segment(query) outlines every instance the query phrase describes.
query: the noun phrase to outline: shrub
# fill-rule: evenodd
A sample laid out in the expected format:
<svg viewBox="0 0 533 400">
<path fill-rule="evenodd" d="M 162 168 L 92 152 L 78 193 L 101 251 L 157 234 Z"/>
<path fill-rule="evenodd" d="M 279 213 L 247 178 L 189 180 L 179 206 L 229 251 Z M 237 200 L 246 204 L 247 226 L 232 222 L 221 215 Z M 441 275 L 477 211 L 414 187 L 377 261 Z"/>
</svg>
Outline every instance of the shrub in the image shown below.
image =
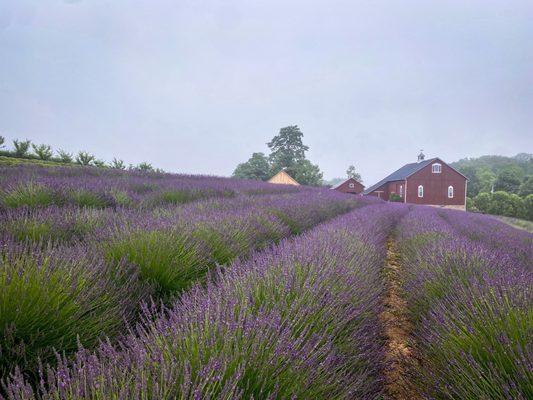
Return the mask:
<svg viewBox="0 0 533 400">
<path fill-rule="evenodd" d="M 111 168 L 123 170 L 126 168 L 123 160 L 122 160 L 115 158 L 114 158 L 111 163 Z"/>
<path fill-rule="evenodd" d="M 71 194 L 71 198 L 74 203 L 75 204 L 80 207 L 100 208 L 104 208 L 108 206 L 112 206 L 113 204 L 112 198 L 99 193 L 97 193 L 87 190 L 76 190 Z"/>
<path fill-rule="evenodd" d="M 130 184 L 130 189 L 135 193 L 140 194 L 144 194 L 152 192 L 158 188 L 158 186 L 152 183 L 134 183 Z"/>
<path fill-rule="evenodd" d="M 181 190 L 165 190 L 165 191 L 158 193 L 148 201 L 151 206 L 160 206 L 170 204 L 180 204 L 192 201 L 194 199 L 199 198 L 199 194 L 195 193 L 191 191 Z"/>
<path fill-rule="evenodd" d="M 73 156 L 72 154 L 60 149 L 58 152 L 59 160 L 60 162 L 67 163 L 72 163 L 73 161 Z"/>
<path fill-rule="evenodd" d="M 165 299 L 187 288 L 195 281 L 203 277 L 208 269 L 207 260 L 199 254 L 198 247 L 185 235 L 176 231 L 141 231 L 126 234 L 108 244 L 104 244 L 105 257 L 111 263 L 116 264 L 124 260 L 138 267 L 140 279 L 153 286 L 157 297 Z"/>
<path fill-rule="evenodd" d="M 93 161 L 93 165 L 98 167 L 102 168 L 106 167 L 106 165 L 105 161 L 98 159 L 94 159 Z"/>
<path fill-rule="evenodd" d="M 526 196 L 524 200 L 525 216 L 528 220 L 533 221 L 533 194 L 529 194 L 531 195 Z"/>
<path fill-rule="evenodd" d="M 153 172 L 154 170 L 153 166 L 149 163 L 146 162 L 142 162 L 135 167 L 133 168 L 139 171 L 146 172 Z"/>
<path fill-rule="evenodd" d="M 121 347 L 103 344 L 94 355 L 82 349 L 71 363 L 64 360 L 57 369 L 48 371 L 39 390 L 47 399 L 100 398 L 156 399 L 173 398 L 271 399 L 280 398 L 322 399 L 383 398 L 383 386 L 380 375 L 383 354 L 378 314 L 382 309 L 381 302 L 383 285 L 380 267 L 383 262 L 382 242 L 399 212 L 388 212 L 381 206 L 365 220 L 357 213 L 323 226 L 254 256 L 249 261 L 238 261 L 219 276 L 217 282 L 205 288 L 197 286 L 169 308 L 158 314 L 155 309 L 147 311 L 143 322 Z M 19 374 L 7 389 L 13 398 L 24 399 L 34 398 Z"/>
<path fill-rule="evenodd" d="M 531 311 L 530 302 L 532 239 L 530 234 L 509 227 L 493 218 L 447 210 L 413 210 L 401 223 L 398 229 L 402 245 L 404 276 L 403 288 L 414 325 L 413 334 L 418 363 L 411 365 L 411 374 L 425 398 L 448 399 L 530 399 L 533 394 L 531 363 L 528 358 L 532 343 L 530 331 Z M 413 242 L 413 237 L 425 236 L 429 238 L 439 232 L 440 238 L 417 243 Z"/>
<path fill-rule="evenodd" d="M 476 208 L 480 211 L 484 213 L 488 213 L 489 211 L 491 200 L 491 195 L 488 193 L 479 193 L 474 199 L 474 204 Z"/>
<path fill-rule="evenodd" d="M 84 210 L 59 208 L 58 206 L 29 212 L 25 210 L 13 212 L 9 212 L 0 227 L 0 233 L 6 234 L 18 242 L 31 242 L 37 245 L 47 246 L 49 242 L 58 243 L 70 243 L 86 239 L 89 234 L 94 233 L 97 227 L 101 227 L 104 220 L 104 215 Z"/>
<path fill-rule="evenodd" d="M 11 224 L 9 231 L 17 241 L 23 242 L 27 241 L 36 242 L 43 242 L 47 241 L 51 239 L 53 235 L 57 234 L 58 232 L 54 230 L 49 222 L 40 222 L 32 220 L 24 220 L 26 221 L 21 221 L 15 224 Z"/>
<path fill-rule="evenodd" d="M 127 192 L 120 190 L 112 190 L 111 192 L 111 196 L 116 204 L 119 206 L 123 206 L 124 207 L 132 204 L 132 200 L 130 197 Z"/>
<path fill-rule="evenodd" d="M 389 197 L 389 201 L 394 202 L 403 202 L 403 201 L 402 197 L 395 193 L 392 193 Z"/>
<path fill-rule="evenodd" d="M 14 148 L 14 153 L 16 157 L 23 157 L 27 156 L 28 151 L 31 143 L 32 142 L 28 140 L 22 141 L 16 139 L 12 141 L 15 149 Z"/>
<path fill-rule="evenodd" d="M 236 228 L 234 224 L 238 221 L 231 221 L 228 223 L 222 223 L 216 227 L 210 226 L 201 226 L 194 229 L 193 236 L 195 239 L 205 244 L 209 250 L 210 258 L 215 262 L 219 264 L 225 264 L 231 261 L 241 255 L 247 254 L 251 250 L 250 233 L 243 229 Z"/>
<path fill-rule="evenodd" d="M 3 199 L 3 203 L 8 207 L 12 207 L 12 208 L 24 206 L 31 207 L 39 207 L 48 206 L 52 204 L 57 204 L 60 200 L 58 194 L 52 192 L 52 190 L 48 188 L 30 181 L 26 184 L 22 184 L 14 188 L 10 191 L 4 194 Z"/>
<path fill-rule="evenodd" d="M 467 197 L 466 200 L 466 209 L 467 211 L 476 212 L 481 211 L 476 207 L 474 199 Z"/>
<path fill-rule="evenodd" d="M 68 354 L 78 349 L 78 342 L 90 347 L 95 346 L 103 334 L 116 335 L 123 324 L 123 318 L 127 317 L 129 305 L 125 293 L 132 289 L 128 283 L 132 278 L 124 277 L 125 286 L 117 288 L 98 260 L 86 260 L 75 255 L 59 258 L 50 256 L 35 249 L 30 248 L 13 254 L 0 254 L 0 346 L 0 376 L 6 377 L 16 364 L 26 372 L 35 374 L 38 360 L 45 362 L 51 362 L 55 359 L 54 348 Z"/>
<path fill-rule="evenodd" d="M 53 152 L 52 151 L 51 146 L 43 144 L 39 145 L 32 144 L 33 149 L 35 154 L 37 155 L 39 159 L 44 160 L 50 160 L 52 156 Z"/>
<path fill-rule="evenodd" d="M 523 205 L 521 204 L 522 200 L 519 196 L 510 194 L 502 191 L 498 191 L 492 194 L 491 199 L 490 206 L 488 212 L 492 214 L 499 215 L 514 217 L 521 217 L 523 213 L 522 209 Z"/>
<path fill-rule="evenodd" d="M 90 165 L 95 159 L 95 156 L 83 151 L 80 151 L 77 156 L 76 159 L 76 163 L 81 165 L 86 166 Z"/>
</svg>

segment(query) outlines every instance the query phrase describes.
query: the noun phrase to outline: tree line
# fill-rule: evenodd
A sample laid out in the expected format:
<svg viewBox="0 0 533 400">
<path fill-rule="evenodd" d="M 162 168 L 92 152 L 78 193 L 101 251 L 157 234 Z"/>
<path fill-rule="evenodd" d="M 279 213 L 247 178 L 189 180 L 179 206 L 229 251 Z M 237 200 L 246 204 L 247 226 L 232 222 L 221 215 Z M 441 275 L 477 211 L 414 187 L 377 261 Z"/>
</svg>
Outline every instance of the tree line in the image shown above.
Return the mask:
<svg viewBox="0 0 533 400">
<path fill-rule="evenodd" d="M 163 173 L 163 169 L 155 168 L 148 162 L 142 162 L 136 165 L 130 164 L 127 167 L 123 160 L 115 158 L 110 162 L 106 162 L 98 158 L 94 155 L 85 151 L 80 151 L 76 154 L 60 149 L 54 152 L 51 146 L 46 144 L 37 144 L 33 143 L 29 140 L 24 140 L 14 139 L 12 142 L 13 146 L 11 150 L 6 149 L 5 138 L 0 135 L 0 156 L 35 160 L 48 161 L 58 163 L 85 166 L 90 166 L 123 170 L 133 170 L 147 172 L 156 172 Z"/>
<path fill-rule="evenodd" d="M 483 156 L 478 158 L 464 159 L 450 164 L 468 178 L 467 206 L 469 210 L 492 214 L 533 220 L 533 154 L 521 153 L 513 157 L 495 156 Z"/>
</svg>

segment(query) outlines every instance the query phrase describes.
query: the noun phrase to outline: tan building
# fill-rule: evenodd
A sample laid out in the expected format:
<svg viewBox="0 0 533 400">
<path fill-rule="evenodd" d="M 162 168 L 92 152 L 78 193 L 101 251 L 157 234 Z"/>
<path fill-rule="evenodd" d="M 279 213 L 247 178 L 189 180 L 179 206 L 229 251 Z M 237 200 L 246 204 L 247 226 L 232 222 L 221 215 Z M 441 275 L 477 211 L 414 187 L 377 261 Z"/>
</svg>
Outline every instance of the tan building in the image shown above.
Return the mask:
<svg viewBox="0 0 533 400">
<path fill-rule="evenodd" d="M 271 178 L 268 181 L 269 183 L 280 184 L 294 185 L 298 186 L 299 184 L 296 180 L 291 177 L 285 170 L 281 170 Z"/>
</svg>

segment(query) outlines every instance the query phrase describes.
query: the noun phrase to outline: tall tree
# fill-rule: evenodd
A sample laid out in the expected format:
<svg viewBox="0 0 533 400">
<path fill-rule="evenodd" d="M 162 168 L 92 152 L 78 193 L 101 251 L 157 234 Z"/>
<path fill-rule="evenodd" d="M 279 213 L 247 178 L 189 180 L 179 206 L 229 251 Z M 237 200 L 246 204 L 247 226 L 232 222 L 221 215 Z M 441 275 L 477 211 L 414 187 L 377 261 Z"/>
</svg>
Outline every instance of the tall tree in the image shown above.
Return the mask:
<svg viewBox="0 0 533 400">
<path fill-rule="evenodd" d="M 529 195 L 533 194 L 533 175 L 530 175 L 525 178 L 521 184 L 519 188 L 519 192 L 518 194 L 523 197 L 529 196 Z"/>
<path fill-rule="evenodd" d="M 499 173 L 494 184 L 494 189 L 497 191 L 505 191 L 509 193 L 517 193 L 520 186 L 523 172 L 518 168 L 514 166 L 509 166 L 499 172 Z"/>
<path fill-rule="evenodd" d="M 5 139 L 3 136 L 0 136 L 0 149 L 2 149 L 4 147 Z"/>
<path fill-rule="evenodd" d="M 305 159 L 305 153 L 309 148 L 308 146 L 304 145 L 302 140 L 303 134 L 297 125 L 281 128 L 279 134 L 277 135 L 267 144 L 271 151 L 269 158 L 274 172 L 277 172 L 283 168 L 291 168 L 299 161 Z"/>
<path fill-rule="evenodd" d="M 323 175 L 318 166 L 313 164 L 307 159 L 301 159 L 296 162 L 296 164 L 289 168 L 286 168 L 286 172 L 291 176 L 299 183 L 303 185 L 316 186 L 322 185 L 322 181 Z"/>
<path fill-rule="evenodd" d="M 234 177 L 242 179 L 249 179 L 262 180 L 264 181 L 270 178 L 271 174 L 271 170 L 269 161 L 265 154 L 260 152 L 257 152 L 252 154 L 251 158 L 246 161 L 246 162 L 238 164 L 233 173 Z"/>
<path fill-rule="evenodd" d="M 496 175 L 489 169 L 485 167 L 482 167 L 476 171 L 476 175 L 478 187 L 479 192 L 491 192 L 494 184 L 496 180 Z"/>
<path fill-rule="evenodd" d="M 357 172 L 354 165 L 350 165 L 347 170 L 346 173 L 348 178 L 352 178 L 359 182 L 363 181 L 362 180 L 360 173 Z"/>
</svg>

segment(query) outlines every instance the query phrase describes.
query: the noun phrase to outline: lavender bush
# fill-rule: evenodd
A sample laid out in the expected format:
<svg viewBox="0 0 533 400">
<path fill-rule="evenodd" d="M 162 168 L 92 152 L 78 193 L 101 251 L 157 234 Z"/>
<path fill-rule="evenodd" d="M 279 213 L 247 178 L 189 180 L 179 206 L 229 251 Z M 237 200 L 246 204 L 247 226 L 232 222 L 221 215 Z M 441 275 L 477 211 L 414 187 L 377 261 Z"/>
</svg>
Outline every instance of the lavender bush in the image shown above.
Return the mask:
<svg viewBox="0 0 533 400">
<path fill-rule="evenodd" d="M 67 353 L 74 351 L 80 343 L 90 347 L 95 346 L 104 333 L 115 335 L 124 328 L 124 322 L 142 298 L 139 290 L 135 288 L 137 280 L 135 270 L 124 265 L 121 270 L 111 273 L 99 259 L 91 257 L 81 248 L 34 248 L 6 242 L 0 253 L 0 375 L 5 377 L 17 364 L 25 373 L 37 375 L 37 361 L 50 362 L 54 357 L 54 348 Z"/>
<path fill-rule="evenodd" d="M 421 361 L 415 371 L 421 390 L 430 398 L 463 399 L 527 399 L 533 397 L 533 351 L 532 330 L 533 322 L 531 289 L 533 281 L 531 266 L 533 247 L 533 235 L 507 227 L 491 218 L 462 213 L 416 207 L 401 223 L 399 227 L 405 273 L 405 290 L 415 327 L 416 348 Z"/>
<path fill-rule="evenodd" d="M 275 193 L 292 193 L 302 191 L 314 191 L 311 188 L 272 184 L 256 181 L 250 181 L 225 178 L 170 174 L 85 167 L 44 167 L 29 165 L 22 165 L 15 167 L 0 167 L 0 203 L 4 208 L 29 207 L 38 207 L 68 203 L 88 207 L 109 207 L 122 206 L 151 208 L 160 206 L 181 204 L 204 198 L 217 197 L 232 197 L 238 195 L 251 195 Z"/>
<path fill-rule="evenodd" d="M 383 287 L 381 268 L 384 261 L 384 241 L 389 231 L 402 212 L 402 208 L 382 205 L 364 208 L 312 230 L 293 240 L 285 240 L 275 247 L 255 254 L 247 261 L 237 261 L 206 288 L 196 286 L 170 308 L 159 312 L 156 307 L 145 311 L 145 322 L 119 346 L 104 344 L 94 353 L 81 349 L 71 363 L 63 359 L 57 367 L 43 371 L 41 384 L 35 389 L 26 383 L 19 372 L 7 386 L 6 393 L 10 399 L 140 398 L 232 398 L 324 398 L 379 398 L 382 394 L 380 370 L 383 350 L 377 316 L 380 310 Z"/>
<path fill-rule="evenodd" d="M 195 283 L 206 283 L 207 272 L 291 235 L 291 228 L 281 220 L 280 214 L 301 232 L 325 220 L 373 201 L 360 200 L 328 190 L 274 188 L 270 185 L 222 179 L 104 172 L 78 168 L 51 169 L 19 168 L 0 178 L 7 182 L 5 193 L 13 194 L 12 187 L 31 187 L 30 200 L 6 207 L 0 214 L 0 253 L 1 299 L 6 310 L 0 318 L 0 377 L 4 377 L 18 365 L 23 373 L 31 378 L 37 375 L 37 359 L 47 363 L 54 361 L 54 351 L 69 356 L 77 347 L 76 337 L 85 348 L 92 349 L 104 334 L 114 340 L 125 334 L 124 323 L 134 324 L 137 319 L 141 300 L 151 297 L 157 303 L 161 300 L 168 302 Z M 193 183 L 203 193 L 231 188 L 239 195 L 211 195 L 178 207 L 174 201 L 145 206 L 153 197 L 176 185 L 184 188 L 184 181 L 194 191 Z M 52 201 L 35 201 L 40 190 L 51 194 Z M 129 203 L 121 207 L 118 200 L 123 189 Z M 138 193 L 126 190 L 136 184 Z M 254 195 L 245 195 L 252 188 Z"/>
</svg>

